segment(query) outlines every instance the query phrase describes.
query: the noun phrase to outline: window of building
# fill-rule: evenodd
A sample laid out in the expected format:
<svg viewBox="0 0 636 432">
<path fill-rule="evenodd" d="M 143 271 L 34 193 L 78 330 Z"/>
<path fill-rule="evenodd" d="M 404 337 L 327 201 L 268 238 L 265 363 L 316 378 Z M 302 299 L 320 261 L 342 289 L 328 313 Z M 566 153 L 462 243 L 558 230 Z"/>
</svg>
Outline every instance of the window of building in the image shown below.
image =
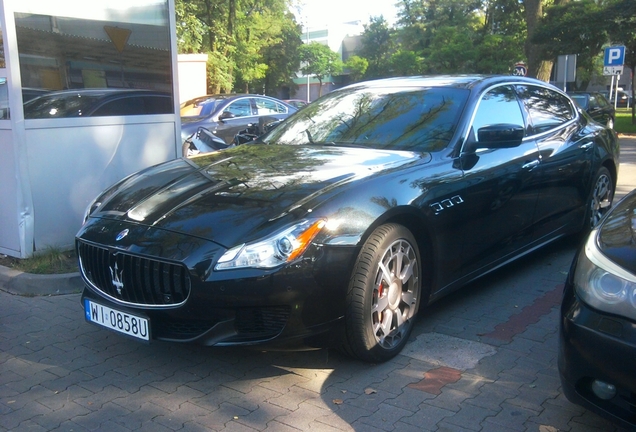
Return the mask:
<svg viewBox="0 0 636 432">
<path fill-rule="evenodd" d="M 16 10 L 15 19 L 23 92 L 62 91 L 72 91 L 80 89 L 142 89 L 156 91 L 172 95 L 172 58 L 171 51 L 168 2 L 164 0 L 96 0 L 89 2 L 51 2 L 47 0 L 24 0 Z M 165 104 L 167 110 L 161 113 L 173 113 L 172 104 Z"/>
</svg>

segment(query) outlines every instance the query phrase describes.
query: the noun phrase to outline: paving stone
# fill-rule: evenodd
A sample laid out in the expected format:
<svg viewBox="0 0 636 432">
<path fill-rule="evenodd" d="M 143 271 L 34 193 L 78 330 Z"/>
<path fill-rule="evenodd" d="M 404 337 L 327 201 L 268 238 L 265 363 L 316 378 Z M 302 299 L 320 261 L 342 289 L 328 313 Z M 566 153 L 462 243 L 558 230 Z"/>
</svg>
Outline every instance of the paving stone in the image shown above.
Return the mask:
<svg viewBox="0 0 636 432">
<path fill-rule="evenodd" d="M 380 403 L 377 410 L 369 416 L 360 418 L 356 423 L 363 423 L 385 431 L 391 431 L 395 430 L 395 423 L 406 417 L 412 416 L 413 412 L 382 403 Z"/>
<path fill-rule="evenodd" d="M 501 410 L 496 415 L 487 417 L 484 421 L 483 425 L 485 430 L 488 430 L 490 424 L 498 425 L 506 428 L 510 431 L 525 431 L 526 427 L 525 425 L 529 418 L 536 417 L 539 412 L 517 406 L 505 402 L 501 404 Z"/>
<path fill-rule="evenodd" d="M 481 431 L 484 419 L 497 415 L 498 411 L 488 409 L 469 404 L 461 404 L 461 405 L 454 415 L 445 418 L 440 424 L 440 430 L 444 424 L 446 428 L 454 427 L 458 427 L 462 430 Z"/>
<path fill-rule="evenodd" d="M 420 410 L 411 416 L 402 418 L 400 421 L 410 425 L 420 427 L 424 430 L 437 430 L 438 423 L 444 419 L 453 415 L 454 411 L 428 405 L 427 406 L 426 402 L 421 405 Z"/>
</svg>

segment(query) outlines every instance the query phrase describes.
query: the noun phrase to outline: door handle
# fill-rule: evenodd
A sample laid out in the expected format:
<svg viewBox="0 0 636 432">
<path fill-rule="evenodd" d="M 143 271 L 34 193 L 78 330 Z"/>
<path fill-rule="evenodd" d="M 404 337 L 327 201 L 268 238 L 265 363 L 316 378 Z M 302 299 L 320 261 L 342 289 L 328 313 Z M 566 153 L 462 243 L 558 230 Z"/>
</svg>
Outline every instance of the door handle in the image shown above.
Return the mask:
<svg viewBox="0 0 636 432">
<path fill-rule="evenodd" d="M 540 161 L 538 160 L 533 160 L 535 161 L 528 162 L 523 165 L 522 164 L 522 169 L 530 171 L 537 167 L 540 163 Z"/>
<path fill-rule="evenodd" d="M 594 144 L 593 142 L 587 142 L 589 143 L 582 144 L 580 147 L 581 149 L 586 150 L 592 148 Z"/>
</svg>

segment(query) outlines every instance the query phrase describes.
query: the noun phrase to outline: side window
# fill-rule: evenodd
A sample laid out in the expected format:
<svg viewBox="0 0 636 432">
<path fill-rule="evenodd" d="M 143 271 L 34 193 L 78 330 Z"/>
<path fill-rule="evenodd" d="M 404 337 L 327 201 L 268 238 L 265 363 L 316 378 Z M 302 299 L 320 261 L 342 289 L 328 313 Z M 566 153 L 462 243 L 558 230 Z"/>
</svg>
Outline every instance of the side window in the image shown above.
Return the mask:
<svg viewBox="0 0 636 432">
<path fill-rule="evenodd" d="M 243 117 L 252 116 L 251 104 L 249 99 L 241 99 L 232 103 L 223 110 L 226 112 L 230 112 L 236 117 Z"/>
<path fill-rule="evenodd" d="M 598 108 L 599 104 L 597 99 L 592 95 L 590 95 L 589 104 L 589 109 L 592 110 Z"/>
<path fill-rule="evenodd" d="M 555 91 L 544 87 L 534 86 L 518 85 L 517 89 L 528 111 L 533 133 L 538 134 L 556 128 L 565 123 L 573 119 L 575 116 L 574 110 L 566 97 Z"/>
<path fill-rule="evenodd" d="M 276 103 L 276 108 L 278 113 L 287 113 L 287 108 L 283 105 L 279 103 Z"/>
<path fill-rule="evenodd" d="M 475 141 L 477 138 L 477 131 L 483 127 L 496 124 L 512 124 L 524 127 L 524 120 L 520 105 L 515 92 L 510 86 L 501 86 L 490 90 L 482 97 L 473 120 L 473 130 Z"/>
<path fill-rule="evenodd" d="M 254 99 L 257 110 L 257 115 L 267 115 L 276 114 L 280 112 L 277 108 L 277 104 L 273 101 L 267 99 L 259 98 Z"/>
<path fill-rule="evenodd" d="M 171 98 L 166 96 L 144 96 L 143 99 L 145 107 L 145 112 L 148 114 L 165 114 L 172 113 L 174 109 L 173 107 Z"/>
</svg>

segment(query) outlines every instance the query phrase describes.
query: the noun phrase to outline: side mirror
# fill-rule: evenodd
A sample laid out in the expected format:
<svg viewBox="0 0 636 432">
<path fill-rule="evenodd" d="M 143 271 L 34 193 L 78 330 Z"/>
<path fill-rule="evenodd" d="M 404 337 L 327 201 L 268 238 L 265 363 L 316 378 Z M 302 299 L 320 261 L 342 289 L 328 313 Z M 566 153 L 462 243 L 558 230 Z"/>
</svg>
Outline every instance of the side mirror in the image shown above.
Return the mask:
<svg viewBox="0 0 636 432">
<path fill-rule="evenodd" d="M 496 124 L 480 128 L 477 133 L 478 141 L 474 144 L 473 148 L 511 148 L 519 146 L 523 139 L 525 130 L 523 126 L 512 124 Z"/>
<path fill-rule="evenodd" d="M 259 123 L 258 127 L 259 131 L 259 135 L 261 135 L 275 128 L 283 120 L 273 117 L 266 116 L 264 117 L 259 118 Z"/>
<path fill-rule="evenodd" d="M 223 111 L 219 116 L 219 120 L 224 120 L 228 119 L 235 118 L 235 115 L 232 113 L 228 111 Z"/>
</svg>

